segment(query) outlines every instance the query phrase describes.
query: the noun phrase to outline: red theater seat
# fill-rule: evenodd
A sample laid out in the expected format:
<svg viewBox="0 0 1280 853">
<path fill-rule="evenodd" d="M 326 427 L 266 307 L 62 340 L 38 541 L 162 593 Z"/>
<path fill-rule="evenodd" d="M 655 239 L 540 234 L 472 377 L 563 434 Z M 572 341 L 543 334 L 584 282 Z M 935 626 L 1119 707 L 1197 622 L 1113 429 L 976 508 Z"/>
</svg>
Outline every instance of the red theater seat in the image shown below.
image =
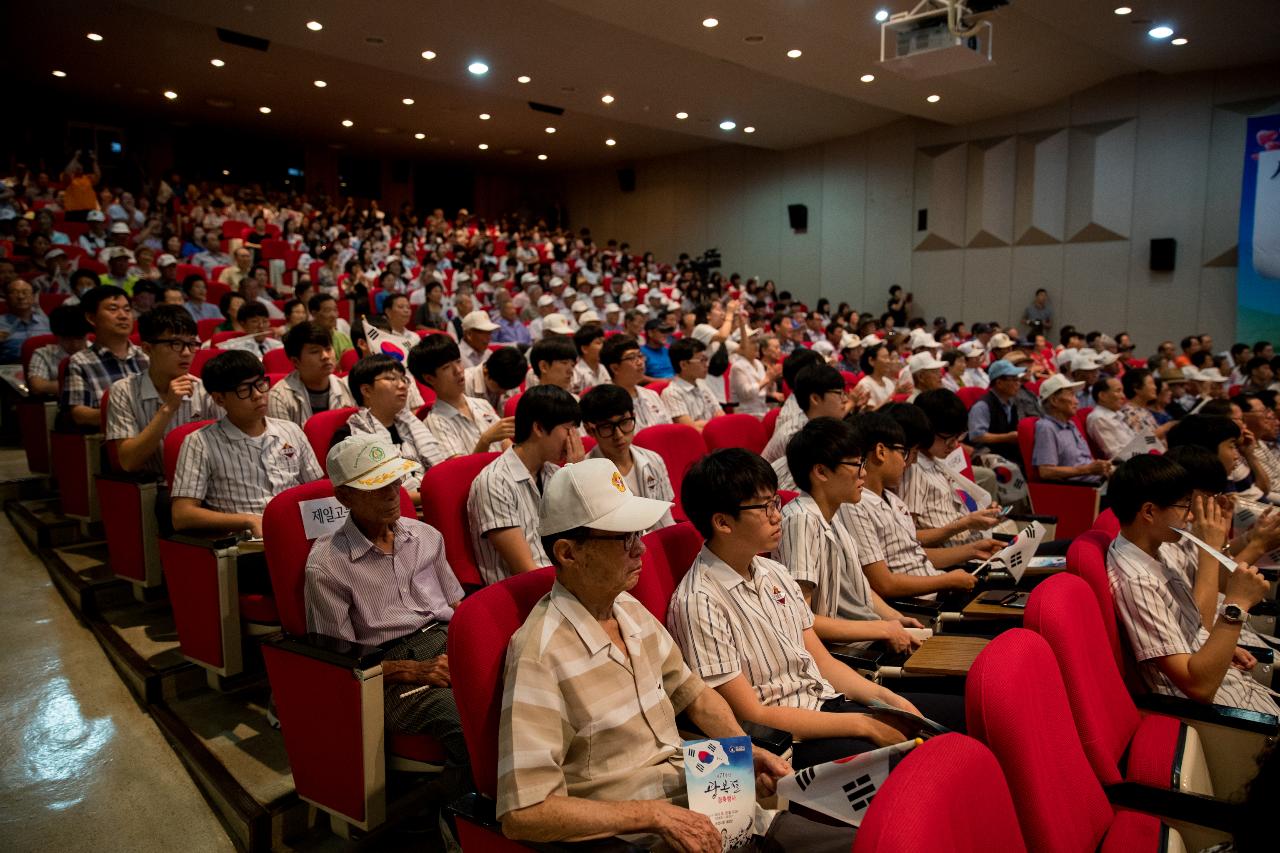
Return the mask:
<svg viewBox="0 0 1280 853">
<path fill-rule="evenodd" d="M 428 469 L 423 477 L 420 491 L 423 519 L 441 532 L 445 542 L 446 556 L 455 575 L 464 587 L 475 588 L 483 584 L 472 548 L 466 505 L 472 482 L 484 468 L 500 455 L 494 452 L 454 457 Z"/>
<path fill-rule="evenodd" d="M 766 443 L 772 436 L 775 430 L 777 421 L 780 414 L 780 407 L 776 407 L 768 410 L 762 418 L 761 422 L 766 434 Z"/>
<path fill-rule="evenodd" d="M 708 452 L 727 447 L 743 448 L 758 454 L 762 452 L 768 441 L 765 430 L 759 418 L 748 414 L 730 414 L 708 420 L 702 431 L 702 436 Z"/>
<path fill-rule="evenodd" d="M 358 411 L 358 407 L 350 406 L 316 414 L 309 418 L 303 426 L 303 430 L 322 469 L 327 472 L 327 455 L 335 433 L 346 424 L 350 417 Z"/>
<path fill-rule="evenodd" d="M 680 499 L 683 478 L 688 469 L 705 454 L 706 447 L 699 432 L 691 426 L 680 424 L 659 424 L 642 429 L 635 434 L 634 441 L 636 445 L 656 452 L 663 458 L 673 489 L 675 500 L 672 510 L 673 517 L 678 521 L 686 520 Z"/>
<path fill-rule="evenodd" d="M 1034 511 L 1039 514 L 1057 515 L 1058 521 L 1055 536 L 1060 539 L 1070 539 L 1089 529 L 1098 513 L 1099 496 L 1097 489 L 1079 485 L 1069 485 L 1044 480 L 1039 475 L 1037 467 L 1031 461 L 1034 457 L 1036 417 L 1020 419 L 1017 429 L 1019 448 L 1024 464 L 1029 495 Z"/>
<path fill-rule="evenodd" d="M 293 365 L 288 356 L 283 348 L 278 348 L 267 351 L 263 357 L 263 364 L 264 370 L 268 373 L 277 373 L 288 374 L 294 369 Z"/>
<path fill-rule="evenodd" d="M 967 409 L 971 409 L 973 405 L 987 393 L 987 389 L 976 387 L 962 387 L 956 392 Z"/>
</svg>

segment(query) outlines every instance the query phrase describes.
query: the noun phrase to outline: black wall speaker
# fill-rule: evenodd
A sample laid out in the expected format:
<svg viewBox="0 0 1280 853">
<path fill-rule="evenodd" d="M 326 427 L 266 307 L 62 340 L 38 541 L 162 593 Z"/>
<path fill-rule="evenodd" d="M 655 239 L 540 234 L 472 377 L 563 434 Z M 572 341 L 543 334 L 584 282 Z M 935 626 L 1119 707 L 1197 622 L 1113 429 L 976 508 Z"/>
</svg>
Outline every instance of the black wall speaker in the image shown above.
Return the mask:
<svg viewBox="0 0 1280 853">
<path fill-rule="evenodd" d="M 793 231 L 807 231 L 808 216 L 807 206 L 802 204 L 791 204 L 787 206 L 790 226 Z"/>
<path fill-rule="evenodd" d="M 1159 238 L 1150 240 L 1150 252 L 1149 267 L 1151 271 L 1169 272 L 1175 270 L 1176 254 L 1176 239 L 1170 238 Z"/>
<path fill-rule="evenodd" d="M 624 193 L 634 192 L 636 187 L 636 174 L 634 168 L 623 168 L 617 170 L 617 177 L 620 191 Z"/>
</svg>

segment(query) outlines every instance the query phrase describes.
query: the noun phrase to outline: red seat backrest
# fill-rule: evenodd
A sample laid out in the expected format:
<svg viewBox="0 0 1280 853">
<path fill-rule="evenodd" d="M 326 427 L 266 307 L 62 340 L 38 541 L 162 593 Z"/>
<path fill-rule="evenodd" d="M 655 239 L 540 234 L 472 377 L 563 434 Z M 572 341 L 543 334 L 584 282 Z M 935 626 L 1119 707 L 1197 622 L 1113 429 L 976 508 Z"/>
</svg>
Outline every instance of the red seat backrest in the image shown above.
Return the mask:
<svg viewBox="0 0 1280 853">
<path fill-rule="evenodd" d="M 294 369 L 293 365 L 288 356 L 283 348 L 278 348 L 267 351 L 263 358 L 263 364 L 264 370 L 268 373 L 289 373 Z"/>
<path fill-rule="evenodd" d="M 664 621 L 668 604 L 675 587 L 663 550 L 654 538 L 656 531 L 644 535 L 645 551 L 642 557 L 642 570 L 635 586 L 629 592 L 660 622 Z"/>
<path fill-rule="evenodd" d="M 451 668 L 467 676 L 455 681 L 452 686 L 468 750 L 473 778 L 478 792 L 492 799 L 496 798 L 499 726 L 503 701 L 503 679 L 507 647 L 512 636 L 522 625 L 538 601 L 549 592 L 555 578 L 554 569 L 549 567 L 511 577 L 468 596 L 457 608 L 449 627 L 447 652 Z"/>
<path fill-rule="evenodd" d="M 25 375 L 26 371 L 29 370 L 30 362 L 35 351 L 44 346 L 58 343 L 57 336 L 50 334 L 41 334 L 28 337 L 23 343 L 20 352 L 20 362 Z"/>
<path fill-rule="evenodd" d="M 470 586 L 483 584 L 472 548 L 466 506 L 472 482 L 484 468 L 500 455 L 496 451 L 455 457 L 433 466 L 424 473 L 420 491 L 423 519 L 440 531 L 445 541 L 446 557 L 460 583 Z"/>
<path fill-rule="evenodd" d="M 771 438 L 775 430 L 777 421 L 780 413 L 780 407 L 772 408 L 764 414 L 761 420 L 762 427 L 764 428 L 766 435 L 766 442 Z"/>
<path fill-rule="evenodd" d="M 263 515 L 264 547 L 272 588 L 282 627 L 288 633 L 301 636 L 307 632 L 304 592 L 305 588 L 305 566 L 312 543 L 306 537 L 299 506 L 302 502 L 332 497 L 334 492 L 331 482 L 326 478 L 290 488 L 277 495 L 267 504 Z M 401 488 L 401 512 L 403 517 L 416 518 L 416 512 L 412 501 L 407 492 Z"/>
<path fill-rule="evenodd" d="M 687 470 L 707 452 L 699 432 L 692 426 L 681 424 L 660 424 L 644 428 L 635 434 L 634 441 L 638 446 L 654 451 L 663 458 L 673 489 L 675 500 L 673 511 L 678 520 L 683 519 L 683 510 L 680 504 L 682 481 Z"/>
<path fill-rule="evenodd" d="M 237 220 L 225 220 L 221 226 L 221 233 L 226 238 L 241 238 L 251 230 L 249 226 L 244 223 Z"/>
<path fill-rule="evenodd" d="M 1114 599 L 1110 589 L 1106 566 L 1106 552 L 1113 537 L 1099 530 L 1089 530 L 1076 537 L 1068 548 L 1067 557 L 1067 571 L 1078 576 L 1085 581 L 1092 590 L 1098 612 L 1116 665 L 1123 673 L 1125 664 L 1125 658 L 1115 614 Z"/>
<path fill-rule="evenodd" d="M 355 364 L 360 359 L 361 355 L 358 349 L 352 348 L 344 352 L 339 361 L 339 364 L 336 372 L 342 375 L 349 373 L 351 369 Z"/>
<path fill-rule="evenodd" d="M 176 278 L 179 283 L 184 282 L 189 276 L 196 275 L 203 279 L 207 279 L 208 276 L 203 267 L 195 264 L 185 263 L 178 263 L 176 271 Z"/>
<path fill-rule="evenodd" d="M 931 853 L 944 849 L 953 853 L 1024 853 L 1025 849 L 1008 784 L 993 753 L 979 741 L 956 732 L 929 739 L 905 757 L 883 783 L 864 816 L 853 845 L 853 853 L 892 851 L 899 853 Z M 973 797 L 974 791 L 982 791 L 981 797 Z"/>
<path fill-rule="evenodd" d="M 1018 422 L 1017 429 L 1019 451 L 1024 463 L 1025 470 L 1024 475 L 1029 483 L 1039 483 L 1043 482 L 1038 473 L 1038 466 L 1032 463 L 1035 443 L 1035 426 L 1038 419 L 1034 417 L 1023 418 Z"/>
<path fill-rule="evenodd" d="M 45 314 L 49 314 L 66 300 L 69 294 L 63 293 L 41 293 L 38 300 L 40 308 Z"/>
<path fill-rule="evenodd" d="M 189 371 L 194 376 L 200 377 L 202 373 L 203 367 L 208 361 L 220 354 L 222 350 L 211 348 L 207 349 L 203 348 L 197 350 L 193 356 Z"/>
<path fill-rule="evenodd" d="M 282 380 L 289 374 L 281 372 L 269 372 L 265 374 L 271 388 L 273 387 Z"/>
<path fill-rule="evenodd" d="M 683 522 L 652 532 L 646 538 L 646 542 L 651 538 L 655 546 L 660 550 L 669 569 L 672 582 L 672 590 L 668 592 L 668 598 L 688 571 L 704 543 L 702 536 L 689 522 Z"/>
<path fill-rule="evenodd" d="M 966 386 L 958 389 L 957 393 L 967 409 L 971 409 L 975 402 L 987 393 L 987 389 L 976 387 L 970 387 Z"/>
<path fill-rule="evenodd" d="M 1112 539 L 1120 533 L 1120 525 L 1113 511 L 1109 508 L 1102 511 L 1094 521 L 1093 528 L 1102 532 Z"/>
<path fill-rule="evenodd" d="M 166 435 L 163 444 L 163 468 L 166 483 L 172 486 L 176 469 L 179 454 L 182 443 L 189 434 L 216 422 L 212 420 L 201 420 L 179 426 Z"/>
<path fill-rule="evenodd" d="M 503 409 L 503 418 L 514 417 L 519 400 L 523 392 L 515 393 L 505 401 Z"/>
<path fill-rule="evenodd" d="M 655 380 L 644 386 L 649 390 L 660 395 L 669 384 L 669 380 Z"/>
<path fill-rule="evenodd" d="M 199 338 L 203 341 L 208 341 L 215 333 L 224 320 L 216 319 L 205 319 L 197 321 L 197 333 Z"/>
<path fill-rule="evenodd" d="M 1074 853 L 1096 850 L 1114 819 L 1114 812 L 1080 745 L 1060 672 L 1051 648 L 1042 636 L 1021 627 L 1002 632 L 980 653 L 967 674 L 965 696 L 968 734 L 984 742 L 997 757 L 1012 793 L 1023 836 L 1029 849 L 1051 853 Z"/>
<path fill-rule="evenodd" d="M 351 415 L 358 411 L 358 407 L 350 406 L 312 415 L 303 425 L 303 430 L 323 470 L 327 471 L 327 456 L 334 434 L 346 424 Z"/>
<path fill-rule="evenodd" d="M 211 334 L 210 341 L 211 346 L 216 347 L 223 342 L 234 338 L 243 337 L 245 333 L 241 331 L 229 330 L 227 331 L 218 331 Z"/>
<path fill-rule="evenodd" d="M 712 419 L 704 425 L 702 436 L 708 452 L 723 448 L 733 447 L 746 449 L 758 454 L 762 452 L 768 441 L 764 428 L 759 419 L 750 414 L 730 414 Z"/>
<path fill-rule="evenodd" d="M 216 280 L 216 274 L 212 279 L 207 282 L 206 291 L 206 302 L 216 306 L 220 306 L 222 297 L 227 293 L 231 292 L 231 286 Z"/>
<path fill-rule="evenodd" d="M 1085 752 L 1099 780 L 1105 785 L 1122 782 L 1121 763 L 1141 719 L 1112 655 L 1094 595 L 1088 584 L 1079 577 L 1064 573 L 1050 578 L 1037 586 L 1031 595 L 1024 613 L 1024 626 L 1044 637 L 1053 650 L 1066 685 L 1072 714 Z"/>
</svg>

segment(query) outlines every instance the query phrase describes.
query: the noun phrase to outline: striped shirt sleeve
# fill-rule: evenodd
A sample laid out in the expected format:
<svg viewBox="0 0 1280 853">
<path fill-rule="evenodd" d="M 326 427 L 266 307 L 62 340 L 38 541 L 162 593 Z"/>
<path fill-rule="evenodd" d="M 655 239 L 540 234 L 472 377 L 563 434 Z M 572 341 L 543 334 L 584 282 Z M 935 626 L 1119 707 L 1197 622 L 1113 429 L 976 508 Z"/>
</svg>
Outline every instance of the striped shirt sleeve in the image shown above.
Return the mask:
<svg viewBox="0 0 1280 853">
<path fill-rule="evenodd" d="M 356 638 L 350 615 L 351 603 L 349 591 L 336 582 L 315 560 L 317 552 L 326 553 L 329 549 L 317 541 L 305 570 L 305 591 L 306 621 L 308 631 L 355 642 Z"/>
<path fill-rule="evenodd" d="M 729 681 L 741 671 L 741 654 L 730 626 L 729 618 L 723 607 L 705 592 L 697 591 L 683 595 L 678 590 L 671 604 L 669 622 L 673 634 L 690 668 L 712 687 L 717 687 Z"/>
<path fill-rule="evenodd" d="M 469 506 L 472 524 L 481 536 L 493 531 L 514 527 L 521 527 L 525 522 L 520 511 L 519 498 L 511 481 L 493 470 L 496 461 L 485 469 L 473 484 Z"/>
<path fill-rule="evenodd" d="M 860 503 L 850 508 L 842 508 L 841 512 L 846 520 L 851 522 L 851 529 L 856 541 L 863 566 L 883 561 L 887 562 L 887 556 L 884 544 L 884 537 L 877 524 L 873 513 L 870 508 Z"/>
<path fill-rule="evenodd" d="M 1139 662 L 1178 654 L 1190 654 L 1196 651 L 1186 642 L 1175 615 L 1168 608 L 1159 592 L 1155 578 L 1141 578 L 1130 575 L 1124 578 L 1124 583 L 1111 583 L 1118 611 L 1134 655 Z"/>
<path fill-rule="evenodd" d="M 292 390 L 286 382 L 280 381 L 269 390 L 267 416 L 273 418 L 298 423 L 301 417 L 301 412 Z"/>
<path fill-rule="evenodd" d="M 209 487 L 209 476 L 211 468 L 206 441 L 200 430 L 186 436 L 179 451 L 171 494 L 173 498 L 192 498 L 198 501 L 204 501 Z"/>
<path fill-rule="evenodd" d="M 508 648 L 499 736 L 499 754 L 497 802 L 497 816 L 500 820 L 508 812 L 539 804 L 554 795 L 564 795 L 568 790 L 563 768 L 570 743 L 566 722 L 568 714 L 556 675 L 543 659 L 535 654 L 521 654 L 526 637 L 520 632 L 513 636 Z"/>
<path fill-rule="evenodd" d="M 137 435 L 146 426 L 137 422 L 133 409 L 132 400 L 134 384 L 128 376 L 112 384 L 108 398 L 106 427 L 104 437 L 107 441 L 127 439 Z"/>
<path fill-rule="evenodd" d="M 807 512 L 784 513 L 781 521 L 782 533 L 780 543 L 776 555 L 776 561 L 786 567 L 795 581 L 807 583 L 815 587 L 819 586 L 823 559 L 816 541 L 823 534 L 818 528 L 816 519 Z"/>
</svg>

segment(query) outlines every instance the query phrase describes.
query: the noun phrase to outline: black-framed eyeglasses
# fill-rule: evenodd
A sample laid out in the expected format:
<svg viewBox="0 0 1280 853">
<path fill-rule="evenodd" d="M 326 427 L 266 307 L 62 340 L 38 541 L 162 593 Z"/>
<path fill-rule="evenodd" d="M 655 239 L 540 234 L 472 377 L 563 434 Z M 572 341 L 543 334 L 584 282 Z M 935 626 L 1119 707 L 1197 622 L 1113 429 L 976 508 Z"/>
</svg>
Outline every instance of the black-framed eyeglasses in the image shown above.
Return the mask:
<svg viewBox="0 0 1280 853">
<path fill-rule="evenodd" d="M 607 533 L 592 533 L 582 537 L 583 540 L 620 541 L 623 545 L 624 551 L 631 552 L 639 542 L 643 534 L 643 531 L 632 531 L 634 532 L 609 534 Z"/>
<path fill-rule="evenodd" d="M 847 466 L 856 469 L 856 473 L 860 476 L 863 472 L 865 464 L 865 458 L 860 458 L 856 460 L 842 460 L 837 463 L 837 466 Z"/>
<path fill-rule="evenodd" d="M 1192 511 L 1192 505 L 1189 503 L 1181 503 L 1177 504 L 1172 504 L 1167 508 L 1173 509 L 1177 509 L 1182 510 L 1184 514 Z"/>
<path fill-rule="evenodd" d="M 592 425 L 597 433 L 604 438 L 608 438 L 613 437 L 619 430 L 624 434 L 630 434 L 634 431 L 636 424 L 636 420 L 634 416 L 625 416 L 615 421 L 607 421 L 595 423 Z"/>
<path fill-rule="evenodd" d="M 742 505 L 738 507 L 739 512 L 743 511 L 760 509 L 765 511 L 767 515 L 780 515 L 782 504 L 781 496 L 775 495 L 767 501 L 763 503 L 747 505 Z"/>
<path fill-rule="evenodd" d="M 243 400 L 251 398 L 254 393 L 266 394 L 270 388 L 270 382 L 266 377 L 259 378 L 242 383 L 235 388 L 235 393 L 238 398 Z"/>
<path fill-rule="evenodd" d="M 148 341 L 152 346 L 161 347 L 161 346 L 170 348 L 173 352 L 178 353 L 185 351 L 189 351 L 194 352 L 200 348 L 202 342 L 198 339 L 176 338 L 160 339 Z"/>
<path fill-rule="evenodd" d="M 897 444 L 891 444 L 889 445 L 885 445 L 887 449 L 898 452 L 905 457 L 908 453 L 908 449 L 905 445 Z"/>
<path fill-rule="evenodd" d="M 938 434 L 937 438 L 941 440 L 949 446 L 952 445 L 957 445 L 963 442 L 967 434 L 966 432 L 955 434 Z"/>
</svg>

